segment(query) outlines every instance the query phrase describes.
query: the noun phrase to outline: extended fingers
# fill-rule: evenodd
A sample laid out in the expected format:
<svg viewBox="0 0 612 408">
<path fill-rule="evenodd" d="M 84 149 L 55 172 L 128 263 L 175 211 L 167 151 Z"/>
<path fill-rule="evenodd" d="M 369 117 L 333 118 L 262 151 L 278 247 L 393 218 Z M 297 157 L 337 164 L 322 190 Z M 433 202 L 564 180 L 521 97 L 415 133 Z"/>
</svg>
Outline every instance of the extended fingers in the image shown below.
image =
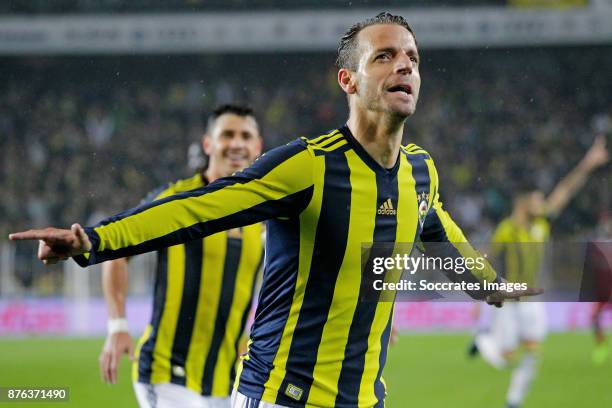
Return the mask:
<svg viewBox="0 0 612 408">
<path fill-rule="evenodd" d="M 99 359 L 100 372 L 102 379 L 105 383 L 110 383 L 109 367 L 110 353 L 107 351 L 103 351 Z"/>
<path fill-rule="evenodd" d="M 116 384 L 117 380 L 117 370 L 118 364 L 121 354 L 115 350 L 113 350 L 110 357 L 109 372 L 110 383 L 112 384 Z"/>
<path fill-rule="evenodd" d="M 9 240 L 33 240 L 48 239 L 50 236 L 50 232 L 45 230 L 31 230 L 9 234 Z"/>
</svg>

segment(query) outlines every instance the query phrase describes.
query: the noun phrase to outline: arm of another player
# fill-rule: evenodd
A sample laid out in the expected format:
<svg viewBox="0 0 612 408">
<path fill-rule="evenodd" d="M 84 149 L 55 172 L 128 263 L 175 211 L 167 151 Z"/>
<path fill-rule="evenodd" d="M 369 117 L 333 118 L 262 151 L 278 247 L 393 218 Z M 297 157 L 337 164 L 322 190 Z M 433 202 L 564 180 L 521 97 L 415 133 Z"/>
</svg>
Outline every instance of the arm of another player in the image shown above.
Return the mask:
<svg viewBox="0 0 612 408">
<path fill-rule="evenodd" d="M 102 377 L 105 383 L 114 384 L 117 382 L 119 361 L 123 354 L 127 354 L 132 361 L 133 360 L 134 344 L 133 340 L 128 330 L 126 315 L 126 302 L 128 287 L 128 258 L 121 258 L 114 260 L 102 263 L 102 286 L 109 317 L 107 336 L 99 359 L 99 363 Z"/>
<path fill-rule="evenodd" d="M 312 170 L 314 157 L 303 142 L 298 140 L 267 153 L 254 162 L 250 167 L 230 177 L 219 179 L 203 188 L 177 194 L 132 209 L 111 217 L 91 228 L 68 230 L 50 229 L 29 231 L 10 235 L 10 239 L 43 239 L 44 244 L 39 251 L 39 258 L 47 263 L 65 259 L 71 256 L 83 267 L 109 260 L 151 251 L 198 239 L 217 232 L 248 225 L 275 217 L 288 217 L 298 214 L 307 206 L 312 194 L 313 184 Z"/>
<path fill-rule="evenodd" d="M 554 217 L 558 216 L 577 192 L 585 183 L 591 173 L 597 168 L 603 165 L 608 161 L 609 157 L 604 136 L 598 136 L 579 164 L 555 186 L 553 190 L 546 199 L 545 208 L 548 216 Z"/>
<path fill-rule="evenodd" d="M 485 268 L 471 268 L 461 274 L 450 272 L 446 276 L 453 281 L 480 282 L 504 282 L 487 260 L 482 257 L 480 253 L 471 246 L 463 233 L 443 207 L 439 199 L 439 180 L 436 168 L 432 160 L 428 158 L 427 163 L 432 179 L 432 188 L 433 194 L 430 209 L 423 225 L 421 237 L 425 247 L 426 253 L 430 252 L 437 256 L 461 257 L 475 260 L 480 258 L 483 262 Z M 492 293 L 485 291 L 466 291 L 471 297 L 484 300 L 488 303 L 500 307 L 502 302 L 507 299 L 517 299 L 521 297 L 542 294 L 542 289 L 529 288 L 525 290 L 510 291 L 499 291 Z"/>
</svg>

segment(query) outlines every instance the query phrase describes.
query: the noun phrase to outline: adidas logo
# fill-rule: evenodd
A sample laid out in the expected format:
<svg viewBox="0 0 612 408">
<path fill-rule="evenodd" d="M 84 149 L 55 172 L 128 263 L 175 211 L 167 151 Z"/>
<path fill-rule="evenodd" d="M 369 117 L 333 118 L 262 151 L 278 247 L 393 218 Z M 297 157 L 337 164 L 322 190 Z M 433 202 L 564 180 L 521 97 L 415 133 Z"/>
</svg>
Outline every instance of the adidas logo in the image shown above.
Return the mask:
<svg viewBox="0 0 612 408">
<path fill-rule="evenodd" d="M 396 215 L 396 211 L 393 207 L 392 201 L 389 197 L 379 208 L 377 211 L 378 216 L 379 215 Z"/>
</svg>

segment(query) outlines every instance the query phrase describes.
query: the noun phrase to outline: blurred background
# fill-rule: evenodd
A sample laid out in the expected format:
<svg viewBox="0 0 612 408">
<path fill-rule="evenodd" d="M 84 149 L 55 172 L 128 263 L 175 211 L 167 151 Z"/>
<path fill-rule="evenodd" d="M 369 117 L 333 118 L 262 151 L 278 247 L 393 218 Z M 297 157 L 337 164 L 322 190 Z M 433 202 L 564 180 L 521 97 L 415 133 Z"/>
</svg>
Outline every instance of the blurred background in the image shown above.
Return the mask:
<svg viewBox="0 0 612 408">
<path fill-rule="evenodd" d="M 347 117 L 346 99 L 336 82 L 335 49 L 342 33 L 354 22 L 386 10 L 405 16 L 415 31 L 420 46 L 422 87 L 416 114 L 406 122 L 405 141 L 427 148 L 438 165 L 444 204 L 472 241 L 485 242 L 498 221 L 509 214 L 512 193 L 523 181 L 533 181 L 546 192 L 579 161 L 598 134 L 607 135 L 610 146 L 612 104 L 612 0 L 418 0 L 414 1 L 222 0 L 14 0 L 0 3 L 0 234 L 50 225 L 65 227 L 76 221 L 89 225 L 103 217 L 135 205 L 157 185 L 189 175 L 204 162 L 199 144 L 204 119 L 218 103 L 246 102 L 255 107 L 267 150 L 303 135 L 319 134 L 343 124 Z M 100 385 L 96 365 L 106 320 L 98 269 L 81 270 L 71 262 L 44 268 L 35 258 L 35 244 L 0 242 L 0 386 L 62 384 L 72 387 L 74 406 L 97 406 L 84 397 L 94 392 L 101 405 L 133 406 L 126 370 L 118 391 Z M 462 351 L 475 324 L 471 304 L 398 304 L 396 322 L 406 336 L 392 352 L 387 373 L 391 406 L 501 406 L 507 376 L 489 377 L 488 366 L 466 362 Z M 590 367 L 590 304 L 548 304 L 553 331 L 541 374 L 526 407 L 612 406 L 612 366 Z M 553 225 L 554 240 L 580 241 L 603 234 L 602 226 L 610 222 L 612 203 L 611 166 L 599 169 Z M 152 275 L 151 257 L 136 257 L 130 280 L 128 315 L 134 334 L 139 334 L 149 318 Z M 581 367 L 582 380 L 559 390 L 571 367 Z M 449 387 L 454 391 L 433 400 L 427 396 Z M 447 385 L 438 378 L 451 361 Z M 421 349 L 434 350 L 437 357 L 423 358 Z M 612 327 L 612 315 L 603 318 L 604 327 Z M 490 382 L 485 391 L 472 386 Z"/>
</svg>

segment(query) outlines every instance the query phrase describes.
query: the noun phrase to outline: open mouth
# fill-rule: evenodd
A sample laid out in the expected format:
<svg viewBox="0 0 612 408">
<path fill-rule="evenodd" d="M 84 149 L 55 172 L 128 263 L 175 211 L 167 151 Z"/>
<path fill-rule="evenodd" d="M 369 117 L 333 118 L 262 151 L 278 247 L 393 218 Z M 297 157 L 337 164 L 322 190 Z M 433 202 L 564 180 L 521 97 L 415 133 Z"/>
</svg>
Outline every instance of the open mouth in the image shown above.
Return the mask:
<svg viewBox="0 0 612 408">
<path fill-rule="evenodd" d="M 412 94 L 412 90 L 410 85 L 406 85 L 400 84 L 402 85 L 396 85 L 389 88 L 388 89 L 387 91 L 390 92 L 402 92 L 408 95 L 410 95 Z"/>
<path fill-rule="evenodd" d="M 226 155 L 227 158 L 232 161 L 240 161 L 247 160 L 247 156 L 243 154 L 234 154 L 230 153 Z"/>
</svg>

